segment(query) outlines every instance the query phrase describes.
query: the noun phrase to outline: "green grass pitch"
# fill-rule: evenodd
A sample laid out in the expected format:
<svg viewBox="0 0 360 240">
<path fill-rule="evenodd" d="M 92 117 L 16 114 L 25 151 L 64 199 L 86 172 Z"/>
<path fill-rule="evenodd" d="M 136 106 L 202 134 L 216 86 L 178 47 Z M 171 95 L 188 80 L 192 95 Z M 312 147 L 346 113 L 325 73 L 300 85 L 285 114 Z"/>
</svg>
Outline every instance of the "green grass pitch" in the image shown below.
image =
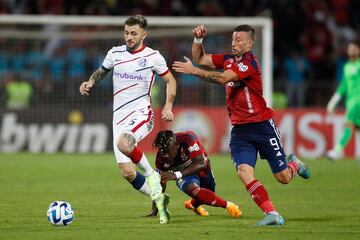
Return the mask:
<svg viewBox="0 0 360 240">
<path fill-rule="evenodd" d="M 122 178 L 111 154 L 76 155 L 58 154 L 51 155 L 21 153 L 23 154 L 0 154 L 0 239 L 74 239 L 79 240 L 104 239 L 187 239 L 249 239 L 253 240 L 284 239 L 327 239 L 360 239 L 360 163 L 355 161 L 330 162 L 325 159 L 304 160 L 311 167 L 312 178 L 308 180 L 297 177 L 288 185 L 282 185 L 275 180 L 266 161 L 259 161 L 256 170 L 256 177 L 265 185 L 273 202 L 285 220 L 285 225 L 280 227 L 256 227 L 255 223 L 264 216 L 252 201 L 237 177 L 228 155 L 211 156 L 212 165 L 217 183 L 217 192 L 221 197 L 239 204 L 243 214 L 242 218 L 232 219 L 223 209 L 206 206 L 210 217 L 200 217 L 183 207 L 183 202 L 188 198 L 177 189 L 173 181 L 168 184 L 168 192 L 171 196 L 170 210 L 172 214 L 171 224 L 160 225 L 157 218 L 148 218 L 142 217 L 150 211 L 150 200 L 132 189 Z M 49 224 L 46 217 L 46 211 L 49 204 L 56 200 L 65 200 L 71 203 L 75 211 L 75 221 L 69 227 L 55 227 Z M 154 156 L 149 156 L 152 162 Z"/>
</svg>

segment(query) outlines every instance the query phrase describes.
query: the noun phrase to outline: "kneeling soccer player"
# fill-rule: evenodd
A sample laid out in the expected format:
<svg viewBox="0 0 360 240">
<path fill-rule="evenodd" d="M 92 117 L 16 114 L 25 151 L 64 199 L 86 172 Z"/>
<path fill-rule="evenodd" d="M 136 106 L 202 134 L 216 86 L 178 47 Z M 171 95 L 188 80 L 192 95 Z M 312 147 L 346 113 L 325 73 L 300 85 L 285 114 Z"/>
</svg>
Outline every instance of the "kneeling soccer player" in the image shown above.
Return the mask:
<svg viewBox="0 0 360 240">
<path fill-rule="evenodd" d="M 203 204 L 211 206 L 225 208 L 228 213 L 233 217 L 237 217 L 241 216 L 241 211 L 237 205 L 221 198 L 215 194 L 215 182 L 208 156 L 199 138 L 195 133 L 190 131 L 174 133 L 171 129 L 158 132 L 152 146 L 157 149 L 156 162 L 156 166 L 161 176 L 161 182 L 163 186 L 163 191 L 165 191 L 167 181 L 176 179 L 176 183 L 180 190 L 189 195 L 192 199 L 185 201 L 185 208 L 193 211 L 197 214 L 203 216 L 208 216 L 209 214 L 201 205 Z M 153 216 L 157 214 L 157 209 L 153 206 L 153 212 L 148 216 Z"/>
</svg>

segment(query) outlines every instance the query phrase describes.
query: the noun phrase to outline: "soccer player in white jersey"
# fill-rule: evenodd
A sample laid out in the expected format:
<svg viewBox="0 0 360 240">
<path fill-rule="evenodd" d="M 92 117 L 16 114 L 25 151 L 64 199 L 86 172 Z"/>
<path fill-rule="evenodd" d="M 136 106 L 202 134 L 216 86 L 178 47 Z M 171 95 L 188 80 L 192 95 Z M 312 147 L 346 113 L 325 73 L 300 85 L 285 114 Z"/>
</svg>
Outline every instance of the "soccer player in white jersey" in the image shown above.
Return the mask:
<svg viewBox="0 0 360 240">
<path fill-rule="evenodd" d="M 113 93 L 114 97 L 113 104 L 113 143 L 115 156 L 123 177 L 137 190 L 142 193 L 151 197 L 155 202 L 159 210 L 160 220 L 161 224 L 169 222 L 170 217 L 167 207 L 169 201 L 169 197 L 162 193 L 159 174 L 151 167 L 146 157 L 136 144 L 148 135 L 153 128 L 154 121 L 150 94 L 155 77 L 155 73 L 161 76 L 166 83 L 166 102 L 162 110 L 162 119 L 168 121 L 172 121 L 174 117 L 172 112 L 172 108 L 176 92 L 176 81 L 168 68 L 165 60 L 159 52 L 144 45 L 144 40 L 147 35 L 147 21 L 142 15 L 130 16 L 125 22 L 124 35 L 126 45 L 114 47 L 109 50 L 101 67 L 94 72 L 88 81 L 83 82 L 80 86 L 80 93 L 83 95 L 89 95 L 91 89 L 98 81 L 102 80 L 109 71 L 113 69 Z M 135 170 L 135 165 L 143 170 L 143 174 Z"/>
</svg>

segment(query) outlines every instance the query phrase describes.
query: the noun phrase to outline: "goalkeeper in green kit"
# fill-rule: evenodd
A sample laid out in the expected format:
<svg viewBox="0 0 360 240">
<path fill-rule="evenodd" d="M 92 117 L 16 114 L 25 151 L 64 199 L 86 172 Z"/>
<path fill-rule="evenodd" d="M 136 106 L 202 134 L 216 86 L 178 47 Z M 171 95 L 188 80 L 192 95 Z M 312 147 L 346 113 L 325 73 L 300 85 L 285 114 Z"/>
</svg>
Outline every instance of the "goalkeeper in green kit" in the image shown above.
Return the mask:
<svg viewBox="0 0 360 240">
<path fill-rule="evenodd" d="M 335 93 L 330 100 L 327 106 L 327 112 L 332 114 L 336 107 L 336 106 L 342 97 L 346 97 L 345 100 L 345 106 L 346 110 L 345 117 L 345 128 L 341 138 L 337 145 L 332 149 L 327 152 L 326 156 L 333 160 L 339 160 L 343 154 L 343 150 L 351 138 L 354 131 L 360 131 L 360 41 L 353 41 L 348 44 L 347 49 L 347 54 L 349 58 L 348 62 L 344 65 L 343 72 L 343 77 L 340 84 Z"/>
</svg>

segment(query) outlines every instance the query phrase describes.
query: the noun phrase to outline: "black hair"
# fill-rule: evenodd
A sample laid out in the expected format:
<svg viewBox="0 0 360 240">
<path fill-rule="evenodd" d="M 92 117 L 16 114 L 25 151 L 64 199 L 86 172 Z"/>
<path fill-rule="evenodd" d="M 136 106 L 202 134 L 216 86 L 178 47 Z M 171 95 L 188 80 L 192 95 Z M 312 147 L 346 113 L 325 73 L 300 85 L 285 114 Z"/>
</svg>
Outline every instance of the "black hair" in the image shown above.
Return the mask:
<svg viewBox="0 0 360 240">
<path fill-rule="evenodd" d="M 126 20 L 124 24 L 129 26 L 138 25 L 145 30 L 146 30 L 148 26 L 147 19 L 141 15 L 134 15 L 136 16 L 131 16 Z"/>
<path fill-rule="evenodd" d="M 360 38 L 355 38 L 357 39 L 354 39 L 348 43 L 350 43 L 353 44 L 360 48 Z"/>
<path fill-rule="evenodd" d="M 246 32 L 250 34 L 251 39 L 253 39 L 254 41 L 255 37 L 255 31 L 254 27 L 253 27 L 249 25 L 243 24 L 245 25 L 240 25 L 236 27 L 235 26 L 234 32 Z"/>
<path fill-rule="evenodd" d="M 164 154 L 169 153 L 169 143 L 175 139 L 175 135 L 173 131 L 169 130 L 164 130 L 158 132 L 152 144 L 153 148 L 157 148 L 160 152 Z"/>
</svg>

